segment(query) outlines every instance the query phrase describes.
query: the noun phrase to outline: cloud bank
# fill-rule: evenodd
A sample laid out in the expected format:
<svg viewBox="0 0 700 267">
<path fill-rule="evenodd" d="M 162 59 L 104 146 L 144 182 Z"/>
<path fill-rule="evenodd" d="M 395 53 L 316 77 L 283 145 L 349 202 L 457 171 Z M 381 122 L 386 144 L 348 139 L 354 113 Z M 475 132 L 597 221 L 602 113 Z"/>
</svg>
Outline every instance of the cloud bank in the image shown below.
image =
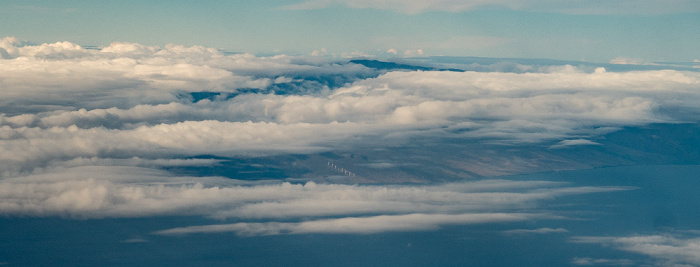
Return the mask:
<svg viewBox="0 0 700 267">
<path fill-rule="evenodd" d="M 656 260 L 654 266 L 695 266 L 700 265 L 700 238 L 697 237 L 697 233 L 685 233 L 687 234 L 665 235 L 642 235 L 623 237 L 576 237 L 571 242 L 580 243 L 599 244 L 617 249 L 649 256 Z"/>
<path fill-rule="evenodd" d="M 226 55 L 214 49 L 196 46 L 169 45 L 164 48 L 117 42 L 97 50 L 84 48 L 68 42 L 34 45 L 23 43 L 14 38 L 3 38 L 0 44 L 4 52 L 0 72 L 0 148 L 4 156 L 0 172 L 7 177 L 79 158 L 101 158 L 176 159 L 204 154 L 228 157 L 320 152 L 362 144 L 379 146 L 421 136 L 471 139 L 505 143 L 535 143 L 545 141 L 561 141 L 555 148 L 596 143 L 591 138 L 621 127 L 660 122 L 684 122 L 684 115 L 696 112 L 700 94 L 696 89 L 700 79 L 699 73 L 669 70 L 608 72 L 598 69 L 590 73 L 569 65 L 545 68 L 536 73 L 422 71 L 380 71 L 356 64 L 330 61 L 326 59 L 282 56 L 258 57 L 248 54 Z M 202 99 L 194 99 L 195 93 L 210 95 Z"/>
<path fill-rule="evenodd" d="M 371 217 L 331 219 L 320 220 L 297 223 L 240 223 L 220 225 L 193 226 L 181 228 L 176 228 L 154 232 L 161 235 L 178 235 L 200 233 L 209 233 L 232 232 L 242 236 L 321 233 L 348 234 L 368 234 L 382 232 L 431 230 L 438 229 L 440 225 L 457 224 L 461 225 L 483 223 L 518 221 L 543 217 L 529 214 L 480 213 L 482 214 L 418 214 L 396 215 L 384 215 Z"/>
<path fill-rule="evenodd" d="M 510 235 L 519 235 L 536 234 L 540 234 L 561 233 L 566 233 L 570 232 L 566 229 L 562 228 L 540 228 L 538 229 L 516 229 L 504 231 L 503 234 Z"/>
<path fill-rule="evenodd" d="M 367 186 L 307 183 L 302 185 L 278 182 L 247 185 L 236 180 L 214 177 L 178 177 L 166 172 L 144 167 L 94 165 L 67 168 L 63 167 L 47 170 L 43 173 L 0 180 L 0 214 L 28 216 L 61 216 L 87 218 L 120 217 L 189 214 L 224 219 L 228 218 L 247 219 L 273 219 L 380 214 L 444 213 L 453 214 L 499 209 L 527 208 L 539 201 L 568 195 L 611 192 L 632 189 L 625 187 L 577 187 L 555 182 L 492 180 L 430 186 Z"/>
<path fill-rule="evenodd" d="M 0 216 L 58 216 L 70 218 L 96 218 L 191 215 L 224 220 L 222 224 L 165 229 L 159 234 L 180 234 L 229 231 L 241 235 L 264 235 L 318 233 L 365 233 L 430 230 L 448 225 L 564 218 L 555 212 L 537 209 L 542 202 L 572 195 L 631 190 L 626 187 L 587 187 L 540 181 L 479 180 L 439 185 L 390 185 L 372 186 L 316 183 L 290 176 L 288 181 L 247 181 L 166 171 L 198 167 L 218 167 L 223 161 L 278 155 L 311 155 L 366 146 L 376 151 L 421 140 L 452 140 L 508 146 L 531 144 L 564 149 L 578 145 L 595 145 L 597 137 L 623 127 L 661 122 L 670 123 L 682 122 L 698 112 L 700 73 L 670 70 L 610 72 L 599 69 L 588 71 L 570 65 L 552 66 L 528 73 L 382 70 L 342 60 L 314 57 L 227 55 L 215 49 L 195 46 L 168 45 L 164 48 L 119 42 L 97 49 L 87 49 L 69 42 L 34 45 L 5 37 L 0 45 Z M 399 168 L 404 164 L 380 161 L 367 165 L 375 171 Z M 520 233 L 564 232 L 560 229 L 541 228 Z"/>
<path fill-rule="evenodd" d="M 574 195 L 616 192 L 634 189 L 627 187 L 582 187 L 560 182 L 493 180 L 484 180 L 427 186 L 369 186 L 307 183 L 267 182 L 250 183 L 218 177 L 198 177 L 174 176 L 169 172 L 143 167 L 105 165 L 99 166 L 61 167 L 47 170 L 43 173 L 0 180 L 0 215 L 41 217 L 56 216 L 71 218 L 112 218 L 162 216 L 201 216 L 235 223 L 193 226 L 161 230 L 155 233 L 163 235 L 232 232 L 242 236 L 320 233 L 366 234 L 383 232 L 436 230 L 442 226 L 561 219 L 567 218 L 551 210 L 544 211 L 537 209 L 542 202 Z M 539 229 L 532 232 L 561 232 L 565 229 Z"/>
</svg>

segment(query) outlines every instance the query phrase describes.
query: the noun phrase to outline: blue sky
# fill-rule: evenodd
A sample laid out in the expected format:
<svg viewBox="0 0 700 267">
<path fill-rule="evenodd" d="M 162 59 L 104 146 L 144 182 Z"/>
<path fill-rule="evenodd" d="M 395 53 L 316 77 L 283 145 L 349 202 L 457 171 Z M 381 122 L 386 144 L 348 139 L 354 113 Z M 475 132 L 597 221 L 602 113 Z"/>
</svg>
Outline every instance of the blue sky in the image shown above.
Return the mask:
<svg viewBox="0 0 700 267">
<path fill-rule="evenodd" d="M 700 6 L 696 1 L 597 1 L 593 0 L 567 1 L 530 0 L 524 1 L 434 1 L 432 5 L 422 6 L 422 1 L 266 1 L 22 1 L 2 0 L 0 4 L 0 32 L 4 36 L 13 36 L 35 43 L 69 41 L 83 45 L 106 46 L 115 41 L 124 41 L 161 46 L 172 43 L 213 47 L 235 52 L 247 52 L 261 54 L 309 54 L 316 50 L 338 55 L 361 54 L 392 56 L 388 51 L 393 48 L 398 56 L 417 55 L 419 50 L 425 55 L 543 58 L 606 62 L 619 57 L 645 61 L 691 61 L 700 58 L 696 48 L 700 40 Z"/>
</svg>

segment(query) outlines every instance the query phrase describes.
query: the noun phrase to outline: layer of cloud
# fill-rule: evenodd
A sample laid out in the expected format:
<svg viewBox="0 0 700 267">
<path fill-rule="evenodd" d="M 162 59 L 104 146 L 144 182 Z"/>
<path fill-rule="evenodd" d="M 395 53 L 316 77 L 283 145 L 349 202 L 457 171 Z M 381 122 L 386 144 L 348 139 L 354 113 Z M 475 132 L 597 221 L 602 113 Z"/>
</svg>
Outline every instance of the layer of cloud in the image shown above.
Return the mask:
<svg viewBox="0 0 700 267">
<path fill-rule="evenodd" d="M 490 223 L 564 218 L 554 210 L 540 211 L 541 203 L 573 195 L 613 192 L 634 189 L 626 187 L 593 187 L 541 181 L 480 180 L 438 185 L 391 185 L 371 186 L 271 181 L 243 181 L 218 177 L 193 177 L 163 170 L 216 166 L 229 159 L 336 151 L 363 146 L 379 150 L 421 139 L 436 140 L 443 139 L 504 144 L 591 145 L 599 136 L 620 128 L 657 122 L 680 122 L 698 109 L 700 73 L 668 70 L 620 72 L 586 70 L 568 65 L 540 68 L 529 73 L 374 70 L 362 65 L 318 57 L 228 55 L 207 47 L 171 45 L 162 48 L 118 41 L 100 49 L 87 49 L 69 42 L 33 45 L 11 38 L 0 39 L 0 191 L 0 216 L 58 216 L 72 218 L 90 218 L 193 215 L 223 220 L 223 224 L 166 229 L 160 234 L 219 232 L 224 231 L 244 235 L 324 233 L 364 233 L 429 230 L 452 224 Z M 406 164 L 378 158 L 365 165 L 378 172 L 402 168 Z M 565 229 L 512 230 L 521 234 L 562 233 Z"/>
<path fill-rule="evenodd" d="M 563 148 L 571 146 L 592 145 L 600 145 L 602 144 L 596 142 L 584 139 L 575 139 L 571 140 L 563 140 L 556 144 L 550 147 L 551 148 Z"/>
<path fill-rule="evenodd" d="M 575 265 L 591 266 L 595 265 L 608 266 L 630 266 L 635 265 L 634 261 L 627 259 L 606 259 L 592 258 L 585 257 L 581 258 L 575 258 L 570 262 Z"/>
<path fill-rule="evenodd" d="M 235 156 L 254 156 L 293 153 L 309 153 L 363 145 L 381 146 L 416 137 L 448 137 L 511 143 L 560 142 L 552 148 L 595 144 L 595 137 L 623 127 L 659 122 L 680 122 L 698 110 L 700 77 L 698 73 L 669 70 L 618 72 L 584 70 L 568 65 L 542 68 L 536 73 L 409 71 L 381 72 L 356 64 L 334 62 L 327 59 L 282 56 L 258 57 L 248 54 L 226 55 L 214 49 L 196 46 L 169 45 L 164 48 L 117 42 L 96 51 L 67 42 L 31 46 L 12 37 L 0 40 L 4 58 L 0 67 L 0 149 L 3 153 L 0 174 L 7 177 L 62 164 L 69 167 L 76 158 L 132 159 L 129 164 L 144 166 L 152 163 L 135 163 L 147 159 L 171 160 L 200 155 Z M 323 79 L 342 81 L 333 88 L 323 85 L 321 90 L 304 91 Z M 291 85 L 303 88 L 293 94 L 275 94 L 272 89 Z M 197 101 L 189 94 L 198 92 L 215 96 Z"/>
<path fill-rule="evenodd" d="M 239 156 L 248 157 L 289 153 L 309 153 L 329 150 L 332 143 L 363 134 L 369 129 L 378 132 L 382 127 L 386 133 L 392 128 L 352 123 L 342 123 L 314 124 L 304 123 L 284 124 L 265 122 L 225 122 L 210 120 L 204 121 L 188 121 L 171 124 L 160 124 L 152 126 L 143 126 L 126 130 L 109 129 L 98 127 L 85 129 L 76 127 L 29 128 L 27 127 L 13 128 L 6 126 L 0 127 L 0 148 L 3 152 L 0 167 L 4 176 L 30 172 L 37 168 L 45 167 L 57 161 L 69 161 L 79 158 L 133 158 L 140 159 L 193 157 L 199 155 L 214 155 L 230 157 Z"/>
<path fill-rule="evenodd" d="M 492 180 L 478 181 L 430 186 L 367 186 L 307 183 L 299 184 L 262 182 L 258 185 L 248 185 L 235 180 L 213 177 L 173 177 L 170 173 L 149 168 L 105 165 L 101 166 L 88 166 L 47 168 L 41 173 L 0 180 L 0 214 L 7 216 L 60 216 L 86 218 L 151 216 L 156 215 L 196 215 L 225 219 L 287 219 L 335 216 L 429 213 L 434 214 L 461 214 L 499 210 L 506 211 L 514 209 L 534 209 L 540 201 L 571 195 L 612 192 L 633 189 L 626 187 L 579 187 L 555 182 Z"/>
<path fill-rule="evenodd" d="M 521 221 L 545 216 L 531 214 L 497 213 L 479 213 L 477 214 L 422 214 L 386 215 L 367 217 L 354 217 L 308 221 L 299 223 L 241 223 L 217 225 L 193 226 L 163 230 L 154 233 L 162 235 L 177 235 L 201 233 L 210 233 L 233 232 L 242 236 L 276 235 L 283 234 L 333 233 L 348 234 L 368 234 L 382 232 L 405 231 L 417 231 L 434 230 L 443 225 L 455 224 L 460 225 Z"/>
<path fill-rule="evenodd" d="M 327 60 L 299 58 L 286 56 L 258 57 L 249 54 L 225 55 L 215 49 L 196 46 L 188 47 L 170 44 L 163 48 L 146 46 L 133 43 L 116 42 L 99 50 L 87 49 L 71 42 L 60 42 L 49 44 L 29 45 L 13 37 L 0 39 L 0 54 L 4 60 L 0 67 L 0 81 L 3 112 L 13 112 L 8 108 L 18 106 L 48 106 L 37 111 L 47 111 L 53 105 L 76 106 L 90 108 L 131 107 L 140 104 L 157 104 L 175 102 L 182 93 L 203 92 L 235 93 L 240 89 L 264 89 L 279 83 L 288 83 L 295 80 L 286 77 L 330 75 L 346 77 L 373 75 L 371 70 L 363 66 L 351 64 L 340 65 Z"/>
<path fill-rule="evenodd" d="M 516 229 L 504 231 L 503 234 L 508 235 L 519 235 L 536 234 L 540 234 L 561 233 L 566 233 L 570 232 L 566 229 L 562 228 L 539 228 L 537 229 Z"/>
<path fill-rule="evenodd" d="M 649 256 L 657 260 L 655 266 L 696 266 L 700 265 L 700 239 L 695 235 L 690 236 L 686 235 L 637 235 L 639 236 L 619 237 L 575 237 L 572 241 L 576 243 L 580 243 L 599 244 L 617 249 Z"/>
<path fill-rule="evenodd" d="M 310 0 L 286 6 L 285 9 L 298 10 L 316 9 L 325 8 L 335 5 L 341 5 L 353 8 L 369 8 L 389 10 L 410 14 L 433 11 L 454 12 L 462 12 L 480 8 L 501 7 L 516 10 L 553 12 L 572 14 L 661 14 L 699 12 L 700 4 L 691 0 L 675 0 L 671 1 L 653 0 L 600 1 L 594 0 L 570 1 L 540 0 L 483 0 L 465 1 L 443 0 L 432 1 L 410 0 L 383 0 L 379 1 L 363 0 Z"/>
</svg>

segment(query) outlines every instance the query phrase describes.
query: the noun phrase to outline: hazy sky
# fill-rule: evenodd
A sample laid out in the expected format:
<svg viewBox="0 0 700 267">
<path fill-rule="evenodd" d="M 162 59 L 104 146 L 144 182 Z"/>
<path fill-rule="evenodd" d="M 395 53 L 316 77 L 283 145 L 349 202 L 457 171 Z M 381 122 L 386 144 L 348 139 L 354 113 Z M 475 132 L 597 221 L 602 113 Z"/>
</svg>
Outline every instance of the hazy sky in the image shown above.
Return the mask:
<svg viewBox="0 0 700 267">
<path fill-rule="evenodd" d="M 0 36 L 13 36 L 34 43 L 69 41 L 85 46 L 107 46 L 116 40 L 159 46 L 172 43 L 220 48 L 228 51 L 264 54 L 310 54 L 315 50 L 338 56 L 363 54 L 387 56 L 423 55 L 544 58 L 607 62 L 618 57 L 640 61 L 692 61 L 700 58 L 697 46 L 700 41 L 700 2 L 689 0 L 623 0 L 611 1 L 589 0 L 563 1 L 541 0 L 513 0 L 429 1 L 410 0 L 356 1 L 345 0 L 217 1 L 25 1 L 1 0 L 0 5 Z"/>
</svg>

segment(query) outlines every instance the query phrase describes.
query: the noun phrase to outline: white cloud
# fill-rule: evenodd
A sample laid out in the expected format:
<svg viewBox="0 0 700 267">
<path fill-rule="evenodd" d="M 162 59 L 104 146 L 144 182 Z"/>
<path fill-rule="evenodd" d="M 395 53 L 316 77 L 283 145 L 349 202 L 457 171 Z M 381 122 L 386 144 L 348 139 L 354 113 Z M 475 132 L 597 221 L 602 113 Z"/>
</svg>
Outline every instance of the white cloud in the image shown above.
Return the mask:
<svg viewBox="0 0 700 267">
<path fill-rule="evenodd" d="M 636 58 L 618 57 L 617 58 L 610 60 L 610 64 L 629 65 L 651 65 L 651 63 L 646 62 L 641 59 Z"/>
<path fill-rule="evenodd" d="M 265 88 L 274 83 L 294 82 L 297 75 L 343 75 L 357 77 L 368 74 L 369 68 L 355 64 L 336 65 L 326 59 L 280 56 L 261 58 L 246 54 L 227 56 L 211 48 L 169 45 L 162 49 L 130 43 L 114 43 L 101 50 L 88 50 L 66 42 L 33 46 L 25 45 L 13 38 L 5 38 L 1 44 L 13 57 L 0 63 L 0 111 L 0 148 L 8 160 L 0 164 L 0 174 L 14 175 L 77 158 L 109 157 L 128 158 L 135 157 L 146 158 L 158 156 L 167 159 L 204 154 L 227 156 L 250 156 L 283 153 L 305 153 L 349 146 L 355 143 L 385 145 L 388 141 L 421 135 L 481 139 L 485 138 L 500 142 L 540 142 L 546 140 L 562 141 L 556 147 L 591 144 L 590 137 L 605 133 L 599 130 L 651 123 L 680 121 L 675 113 L 697 109 L 700 93 L 695 89 L 700 82 L 699 73 L 668 70 L 624 72 L 585 72 L 573 66 L 549 68 L 540 73 L 454 72 L 439 71 L 389 72 L 374 78 L 360 80 L 342 87 L 301 95 L 245 94 L 226 100 L 225 93 L 235 93 L 240 88 Z M 217 92 L 224 94 L 220 99 L 194 102 L 182 97 L 183 92 Z"/>
<path fill-rule="evenodd" d="M 254 220 L 317 218 L 332 217 L 338 218 L 365 215 L 376 215 L 377 223 L 407 219 L 407 229 L 427 227 L 449 223 L 508 220 L 530 215 L 503 213 L 516 209 L 524 212 L 536 208 L 538 202 L 571 195 L 612 192 L 631 189 L 624 187 L 573 187 L 559 182 L 488 180 L 429 186 L 367 186 L 307 183 L 303 185 L 277 182 L 247 185 L 236 180 L 213 177 L 174 177 L 169 173 L 148 168 L 131 166 L 97 165 L 82 166 L 76 167 L 50 167 L 34 174 L 2 179 L 0 183 L 0 216 L 60 216 L 81 218 L 132 217 L 162 215 L 196 215 L 223 219 Z M 413 221 L 415 213 L 431 214 L 442 219 L 423 225 Z M 538 218 L 562 218 L 554 214 L 537 214 Z M 377 231 L 390 227 L 378 225 Z M 384 218 L 379 215 L 397 215 Z"/>
<path fill-rule="evenodd" d="M 194 215 L 241 222 L 219 226 L 205 226 L 176 231 L 205 232 L 217 228 L 243 235 L 338 232 L 351 233 L 430 230 L 445 225 L 560 217 L 556 214 L 542 214 L 536 209 L 542 201 L 574 194 L 599 193 L 633 189 L 624 187 L 579 187 L 561 183 L 493 180 L 429 186 L 374 186 L 245 182 L 215 177 L 182 177 L 159 170 L 165 167 L 210 166 L 222 163 L 214 159 L 191 159 L 200 155 L 239 157 L 331 151 L 359 144 L 379 149 L 418 137 L 443 137 L 501 142 L 524 142 L 561 141 L 560 146 L 593 144 L 594 137 L 621 127 L 658 122 L 677 122 L 677 110 L 698 110 L 700 73 L 677 71 L 587 72 L 571 66 L 544 69 L 537 73 L 410 71 L 381 72 L 356 64 L 342 64 L 320 57 L 226 55 L 213 48 L 170 45 L 163 48 L 116 42 L 98 51 L 65 42 L 29 46 L 11 37 L 0 40 L 3 60 L 0 69 L 0 216 L 57 216 L 91 218 L 167 215 Z M 278 83 L 303 83 L 339 77 L 354 83 L 297 94 L 242 94 L 228 98 L 242 88 L 266 88 Z M 220 92 L 221 97 L 194 102 L 188 98 L 190 92 Z M 378 161 L 368 165 L 378 171 L 401 167 L 403 163 Z M 529 233 L 562 232 L 558 229 L 522 230 Z"/>
<path fill-rule="evenodd" d="M 404 51 L 404 55 L 405 57 L 422 56 L 423 54 L 423 50 L 421 49 L 409 49 Z"/>
<path fill-rule="evenodd" d="M 322 50 L 314 50 L 311 55 L 314 56 L 323 56 L 328 55 L 328 53 L 326 49 L 324 48 L 320 49 Z"/>
<path fill-rule="evenodd" d="M 646 255 L 658 260 L 656 266 L 675 266 L 688 265 L 695 266 L 700 265 L 700 238 L 696 237 L 688 236 L 658 235 L 637 235 L 639 236 L 619 237 L 577 237 L 572 239 L 572 242 L 579 243 L 584 243 L 599 244 L 622 250 Z"/>
<path fill-rule="evenodd" d="M 367 166 L 371 168 L 381 169 L 392 168 L 397 167 L 397 165 L 392 163 L 386 162 L 377 162 L 373 163 L 368 163 Z"/>
<path fill-rule="evenodd" d="M 584 139 L 573 139 L 571 140 L 563 140 L 556 144 L 550 147 L 551 148 L 563 148 L 571 146 L 592 145 L 602 145 L 599 143 Z"/>
<path fill-rule="evenodd" d="M 5 37 L 1 39 L 0 40 L 0 59 L 11 59 L 15 57 L 19 54 L 19 48 L 22 44 L 22 41 L 15 37 Z"/>
<path fill-rule="evenodd" d="M 86 56 L 90 54 L 90 52 L 79 45 L 72 43 L 63 41 L 65 42 L 58 42 L 50 44 L 43 44 L 36 46 L 24 46 L 19 48 L 19 55 L 29 57 L 40 59 L 67 59 L 78 58 Z"/>
<path fill-rule="evenodd" d="M 120 57 L 138 58 L 152 55 L 156 53 L 156 51 L 161 50 L 157 47 L 149 46 L 145 46 L 137 43 L 119 42 L 113 42 L 107 47 L 102 48 L 99 52 L 106 53 L 110 53 Z"/>
<path fill-rule="evenodd" d="M 58 163 L 54 166 L 49 167 L 68 167 L 91 166 L 127 166 L 150 167 L 160 167 L 165 166 L 169 167 L 178 166 L 214 166 L 222 162 L 222 160 L 212 159 L 199 159 L 195 158 L 181 159 L 151 159 L 135 157 L 125 159 L 115 158 L 102 158 L 94 157 L 88 158 L 80 157 Z"/>
<path fill-rule="evenodd" d="M 566 229 L 562 228 L 541 228 L 537 229 L 515 229 L 511 230 L 503 231 L 503 234 L 510 235 L 516 235 L 535 234 L 540 234 L 561 233 L 566 233 L 570 232 Z"/>
<path fill-rule="evenodd" d="M 44 111 L 52 105 L 64 105 L 68 109 L 75 107 L 91 108 L 132 107 L 139 104 L 161 104 L 173 102 L 184 92 L 199 92 L 203 91 L 232 93 L 241 88 L 265 88 L 276 82 L 288 82 L 292 80 L 274 80 L 280 76 L 317 75 L 337 74 L 349 77 L 369 75 L 373 71 L 357 64 L 340 65 L 328 60 L 281 56 L 263 58 L 245 54 L 227 56 L 215 49 L 196 46 L 188 47 L 170 44 L 163 48 L 143 46 L 139 44 L 115 42 L 101 50 L 88 50 L 69 42 L 59 42 L 51 44 L 28 45 L 8 36 L 0 41 L 1 55 L 6 58 L 0 66 L 0 85 L 3 89 L 0 95 L 4 108 L 1 112 L 6 112 L 9 107 L 17 106 L 20 110 L 33 106 L 45 106 Z"/>
<path fill-rule="evenodd" d="M 603 259 L 589 258 L 586 257 L 582 258 L 574 258 L 571 262 L 572 264 L 577 265 L 592 266 L 592 265 L 615 266 L 628 266 L 635 265 L 634 261 L 627 259 Z"/>
<path fill-rule="evenodd" d="M 84 157 L 88 158 L 100 156 L 117 157 L 130 156 L 151 157 L 157 155 L 167 158 L 185 156 L 194 156 L 204 154 L 224 156 L 252 156 L 285 153 L 304 153 L 327 150 L 330 143 L 363 134 L 367 129 L 378 130 L 378 126 L 368 126 L 364 124 L 346 123 L 311 124 L 307 123 L 282 124 L 271 122 L 225 122 L 206 120 L 204 121 L 188 121 L 171 124 L 161 124 L 125 130 L 107 129 L 100 127 L 84 129 L 75 126 L 46 128 L 12 128 L 5 126 L 0 128 L 0 135 L 9 139 L 0 140 L 1 160 L 0 167 L 5 175 L 13 175 L 18 172 L 26 172 L 46 165 L 53 161 Z M 385 127 L 385 131 L 389 131 L 390 127 Z"/>
<path fill-rule="evenodd" d="M 176 235 L 202 233 L 209 233 L 232 232 L 242 236 L 321 233 L 368 234 L 382 232 L 407 231 L 422 231 L 438 229 L 442 225 L 456 224 L 460 225 L 520 221 L 542 217 L 534 214 L 500 213 L 456 214 L 414 214 L 401 215 L 386 215 L 367 217 L 350 217 L 335 219 L 314 220 L 297 223 L 281 223 L 277 222 L 267 223 L 241 223 L 217 225 L 193 226 L 163 230 L 154 233 L 164 235 Z"/>
</svg>

